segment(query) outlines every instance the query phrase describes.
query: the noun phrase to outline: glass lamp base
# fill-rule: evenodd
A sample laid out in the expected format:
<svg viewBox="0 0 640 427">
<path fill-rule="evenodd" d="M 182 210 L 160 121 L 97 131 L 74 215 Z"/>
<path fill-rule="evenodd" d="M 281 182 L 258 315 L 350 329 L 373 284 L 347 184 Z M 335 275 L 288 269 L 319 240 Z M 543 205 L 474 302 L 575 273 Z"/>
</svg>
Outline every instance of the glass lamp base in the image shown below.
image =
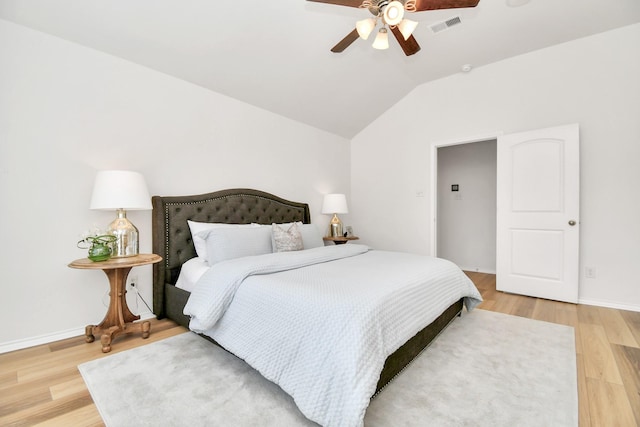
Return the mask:
<svg viewBox="0 0 640 427">
<path fill-rule="evenodd" d="M 341 221 L 337 216 L 337 214 L 334 214 L 329 226 L 329 237 L 343 237 L 343 226 Z"/>
<path fill-rule="evenodd" d="M 118 217 L 108 226 L 108 232 L 116 237 L 116 240 L 112 247 L 112 258 L 133 256 L 138 255 L 139 239 L 138 229 L 126 218 L 126 212 L 121 209 L 118 212 Z"/>
</svg>

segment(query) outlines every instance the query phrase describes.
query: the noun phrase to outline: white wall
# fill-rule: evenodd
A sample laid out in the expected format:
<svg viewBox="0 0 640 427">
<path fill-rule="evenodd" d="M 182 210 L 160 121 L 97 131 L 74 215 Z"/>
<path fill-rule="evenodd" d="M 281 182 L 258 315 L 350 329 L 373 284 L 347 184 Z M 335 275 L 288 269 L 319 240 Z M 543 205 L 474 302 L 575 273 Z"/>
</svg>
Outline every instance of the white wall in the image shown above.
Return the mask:
<svg viewBox="0 0 640 427">
<path fill-rule="evenodd" d="M 587 266 L 596 268 L 597 277 L 593 279 L 580 278 L 580 302 L 640 310 L 640 294 L 635 267 L 640 257 L 640 169 L 637 164 L 640 154 L 640 24 L 637 24 L 520 56 L 426 84 L 417 88 L 352 140 L 352 222 L 363 242 L 379 248 L 431 254 L 431 185 L 432 145 L 447 141 L 471 139 L 483 135 L 515 132 L 579 122 L 581 138 L 581 271 Z M 385 227 L 391 222 L 398 224 L 392 230 Z M 371 176 L 382 178 L 372 183 Z"/>
<path fill-rule="evenodd" d="M 496 184 L 497 164 L 496 139 L 442 147 L 437 148 L 437 256 L 451 260 L 464 270 L 496 273 Z M 458 191 L 452 191 L 451 185 L 458 185 Z"/>
<path fill-rule="evenodd" d="M 268 191 L 290 200 L 310 202 L 312 220 L 324 228 L 330 218 L 320 214 L 322 195 L 329 192 L 349 193 L 349 141 L 114 57 L 0 20 L 0 218 L 2 289 L 0 309 L 0 352 L 51 339 L 81 334 L 87 324 L 100 322 L 106 311 L 107 277 L 100 271 L 71 270 L 66 264 L 87 255 L 75 245 L 82 232 L 94 226 L 105 227 L 116 213 L 88 210 L 94 176 L 100 169 L 128 169 L 143 172 L 151 194 L 172 195 L 194 194 L 235 187 L 249 187 Z M 141 252 L 151 252 L 151 211 L 128 213 L 128 217 L 139 227 Z M 151 266 L 132 269 L 131 275 L 138 275 L 141 294 L 151 305 Z M 141 302 L 136 312 L 148 312 Z M 132 292 L 128 296 L 135 313 Z M 332 162 L 324 161 L 330 151 Z"/>
</svg>

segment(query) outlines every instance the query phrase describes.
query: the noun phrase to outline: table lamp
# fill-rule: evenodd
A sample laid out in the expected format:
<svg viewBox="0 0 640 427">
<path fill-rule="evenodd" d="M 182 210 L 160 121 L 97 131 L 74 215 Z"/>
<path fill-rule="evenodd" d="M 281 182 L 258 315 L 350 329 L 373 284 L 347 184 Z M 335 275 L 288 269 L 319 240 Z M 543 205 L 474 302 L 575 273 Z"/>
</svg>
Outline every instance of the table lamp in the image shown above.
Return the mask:
<svg viewBox="0 0 640 427">
<path fill-rule="evenodd" d="M 90 206 L 91 210 L 117 210 L 117 217 L 108 227 L 107 232 L 117 237 L 113 249 L 112 257 L 121 257 L 134 256 L 139 253 L 139 240 L 138 229 L 126 218 L 126 210 L 152 210 L 151 201 L 143 175 L 137 172 L 117 170 L 110 171 L 99 171 L 95 180 Z"/>
<path fill-rule="evenodd" d="M 337 214 L 347 214 L 348 212 L 346 197 L 344 194 L 326 194 L 323 201 L 322 210 L 322 214 L 333 214 L 333 217 L 330 222 L 329 227 L 329 237 L 343 237 L 343 228 L 341 220 L 338 218 Z"/>
</svg>

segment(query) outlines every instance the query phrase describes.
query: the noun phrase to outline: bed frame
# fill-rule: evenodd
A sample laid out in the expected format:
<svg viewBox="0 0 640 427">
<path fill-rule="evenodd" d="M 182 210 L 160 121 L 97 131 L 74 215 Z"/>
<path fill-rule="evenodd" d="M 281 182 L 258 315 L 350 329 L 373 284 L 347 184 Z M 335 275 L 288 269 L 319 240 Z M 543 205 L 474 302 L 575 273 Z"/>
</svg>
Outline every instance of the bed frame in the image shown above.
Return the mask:
<svg viewBox="0 0 640 427">
<path fill-rule="evenodd" d="M 182 313 L 190 293 L 175 286 L 182 264 L 196 255 L 187 221 L 245 224 L 252 223 L 267 224 L 299 221 L 310 224 L 310 213 L 308 204 L 290 201 L 262 191 L 251 189 L 230 189 L 200 195 L 178 196 L 154 196 L 152 200 L 153 252 L 163 257 L 163 261 L 153 265 L 153 310 L 158 318 L 167 317 L 188 328 L 189 318 Z M 380 390 L 418 355 L 462 310 L 462 299 L 448 308 L 434 321 L 387 358 L 377 386 L 376 393 Z"/>
</svg>

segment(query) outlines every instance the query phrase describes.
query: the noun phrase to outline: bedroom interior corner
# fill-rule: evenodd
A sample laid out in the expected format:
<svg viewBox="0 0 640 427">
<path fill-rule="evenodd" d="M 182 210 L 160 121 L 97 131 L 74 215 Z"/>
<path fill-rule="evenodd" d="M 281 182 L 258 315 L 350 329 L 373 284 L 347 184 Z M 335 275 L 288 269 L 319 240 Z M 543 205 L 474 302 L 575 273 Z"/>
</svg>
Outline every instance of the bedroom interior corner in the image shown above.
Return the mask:
<svg viewBox="0 0 640 427">
<path fill-rule="evenodd" d="M 481 309 L 575 327 L 577 369 L 578 373 L 579 425 L 583 427 L 608 425 L 635 426 L 640 420 L 640 397 L 637 393 L 640 375 L 636 368 L 640 362 L 640 313 L 583 305 L 576 305 L 503 293 L 495 290 L 495 275 L 467 271 L 484 298 Z M 83 335 L 57 342 L 0 355 L 0 393 L 3 397 L 0 407 L 0 424 L 17 426 L 44 423 L 52 425 L 99 426 L 103 423 L 77 368 L 79 364 L 106 356 L 100 352 L 99 343 L 86 344 Z M 151 337 L 144 341 L 135 336 L 122 337 L 112 353 L 121 352 L 182 333 L 187 330 L 168 320 L 153 320 Z"/>
</svg>

